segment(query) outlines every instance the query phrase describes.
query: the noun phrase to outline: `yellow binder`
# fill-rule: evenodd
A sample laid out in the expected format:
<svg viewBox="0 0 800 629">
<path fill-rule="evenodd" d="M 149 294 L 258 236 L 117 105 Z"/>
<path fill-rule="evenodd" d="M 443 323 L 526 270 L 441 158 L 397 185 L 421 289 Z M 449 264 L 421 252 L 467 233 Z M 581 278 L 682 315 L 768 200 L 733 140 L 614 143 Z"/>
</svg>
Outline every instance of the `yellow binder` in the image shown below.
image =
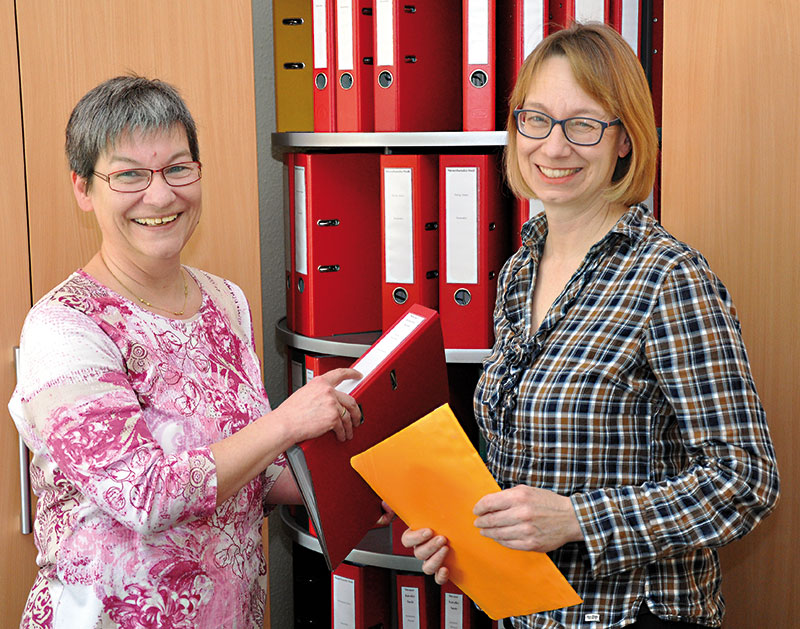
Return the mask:
<svg viewBox="0 0 800 629">
<path fill-rule="evenodd" d="M 273 0 L 274 81 L 275 85 L 276 126 L 277 132 L 310 132 L 314 130 L 313 113 L 312 63 L 313 59 L 311 16 L 312 4 L 311 0 Z"/>
<path fill-rule="evenodd" d="M 413 424 L 351 459 L 351 464 L 381 498 L 412 528 L 429 528 L 447 538 L 450 546 L 445 565 L 450 569 L 450 579 L 493 619 L 524 615 L 579 604 L 581 599 L 546 554 L 510 549 L 480 534 L 474 523 L 473 507 L 482 496 L 500 489 L 461 427 L 449 406 L 445 404 Z"/>
</svg>

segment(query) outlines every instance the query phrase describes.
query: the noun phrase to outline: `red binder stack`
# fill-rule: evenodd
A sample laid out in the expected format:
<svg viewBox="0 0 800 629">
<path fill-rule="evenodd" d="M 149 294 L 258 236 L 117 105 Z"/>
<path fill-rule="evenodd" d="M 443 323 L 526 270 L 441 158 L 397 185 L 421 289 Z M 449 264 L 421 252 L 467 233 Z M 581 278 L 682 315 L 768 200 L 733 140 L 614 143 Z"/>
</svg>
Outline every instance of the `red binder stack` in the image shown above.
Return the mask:
<svg viewBox="0 0 800 629">
<path fill-rule="evenodd" d="M 336 104 L 335 100 L 336 92 L 334 84 L 335 52 L 335 0 L 313 0 L 312 19 L 313 54 L 313 77 L 314 87 L 313 92 L 314 132 L 336 132 Z"/>
<path fill-rule="evenodd" d="M 306 336 L 322 337 L 340 334 L 381 330 L 381 262 L 380 241 L 375 236 L 380 230 L 380 217 L 377 209 L 380 205 L 379 158 L 377 154 L 299 154 L 295 155 L 294 178 L 294 317 L 295 331 Z"/>
<path fill-rule="evenodd" d="M 396 577 L 396 586 L 398 629 L 435 629 L 439 623 L 439 594 L 432 577 L 425 576 L 424 574 L 398 573 Z"/>
<path fill-rule="evenodd" d="M 434 309 L 438 308 L 438 249 L 439 245 L 438 224 L 438 159 L 436 155 L 394 155 L 380 155 L 381 179 L 382 311 L 382 329 L 386 329 L 404 313 L 411 304 L 417 303 Z"/>
<path fill-rule="evenodd" d="M 506 225 L 508 221 L 503 212 L 500 170 L 497 157 L 493 155 L 441 155 L 440 160 L 440 287 L 439 308 L 442 318 L 442 327 L 446 348 L 491 348 L 494 339 L 492 318 L 497 286 L 497 276 L 508 254 Z"/>
<path fill-rule="evenodd" d="M 336 4 L 336 131 L 341 132 L 370 132 L 374 130 L 374 93 L 373 48 L 374 26 L 373 21 L 373 0 L 339 0 Z"/>
<path fill-rule="evenodd" d="M 462 124 L 461 74 L 462 70 L 461 41 L 461 0 L 418 0 L 412 4 L 396 0 L 375 0 L 375 130 L 389 132 L 459 130 Z"/>
<path fill-rule="evenodd" d="M 390 573 L 385 569 L 342 562 L 331 574 L 331 606 L 333 627 L 346 627 L 356 629 L 373 629 L 377 627 L 390 627 L 391 612 Z"/>
<path fill-rule="evenodd" d="M 496 31 L 495 26 L 496 0 L 463 0 L 463 76 L 462 80 L 463 98 L 463 131 L 489 131 L 495 129 L 496 112 L 495 107 L 496 85 L 495 65 L 496 61 Z"/>
</svg>

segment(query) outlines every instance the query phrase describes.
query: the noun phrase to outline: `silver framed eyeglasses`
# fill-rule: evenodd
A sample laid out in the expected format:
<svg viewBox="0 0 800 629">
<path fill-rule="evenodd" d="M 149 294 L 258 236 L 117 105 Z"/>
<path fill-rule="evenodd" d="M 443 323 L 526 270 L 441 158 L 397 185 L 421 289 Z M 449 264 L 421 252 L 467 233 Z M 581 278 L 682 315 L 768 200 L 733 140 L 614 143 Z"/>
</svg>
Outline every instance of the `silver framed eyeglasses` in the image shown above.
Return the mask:
<svg viewBox="0 0 800 629">
<path fill-rule="evenodd" d="M 606 122 L 587 117 L 573 117 L 560 120 L 536 110 L 517 109 L 513 112 L 516 122 L 517 129 L 523 136 L 533 139 L 544 139 L 548 137 L 555 125 L 560 125 L 567 140 L 575 145 L 586 146 L 593 146 L 600 142 L 606 129 L 611 126 L 622 125 L 619 118 Z"/>
<path fill-rule="evenodd" d="M 160 173 L 167 184 L 173 187 L 180 187 L 189 185 L 199 180 L 202 175 L 200 161 L 189 161 L 171 164 L 159 169 L 135 168 L 120 170 L 105 174 L 93 170 L 93 174 L 107 182 L 112 191 L 130 193 L 142 191 L 150 187 L 154 173 Z"/>
</svg>

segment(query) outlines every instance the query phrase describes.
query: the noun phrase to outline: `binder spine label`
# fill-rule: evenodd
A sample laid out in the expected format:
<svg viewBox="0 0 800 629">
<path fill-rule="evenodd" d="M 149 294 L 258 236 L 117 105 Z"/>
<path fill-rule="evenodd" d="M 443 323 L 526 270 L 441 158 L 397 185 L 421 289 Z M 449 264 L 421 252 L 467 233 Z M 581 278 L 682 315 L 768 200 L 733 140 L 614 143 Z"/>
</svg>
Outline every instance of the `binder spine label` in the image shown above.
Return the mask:
<svg viewBox="0 0 800 629">
<path fill-rule="evenodd" d="M 337 0 L 337 21 L 336 25 L 337 33 L 337 70 L 344 71 L 352 71 L 354 68 L 354 40 L 353 7 L 353 0 Z"/>
<path fill-rule="evenodd" d="M 443 629 L 463 629 L 463 618 L 464 596 L 457 593 L 446 592 L 444 595 L 445 612 Z"/>
<path fill-rule="evenodd" d="M 333 627 L 336 629 L 356 629 L 356 612 L 355 589 L 355 580 L 335 574 L 333 576 Z"/>
<path fill-rule="evenodd" d="M 545 0 L 524 0 L 523 15 L 523 60 L 536 46 L 543 39 L 545 22 Z"/>
<path fill-rule="evenodd" d="M 327 55 L 328 49 L 327 16 L 327 0 L 314 0 L 313 5 L 313 15 L 312 19 L 313 31 L 313 52 L 314 68 L 328 68 L 328 62 Z"/>
<path fill-rule="evenodd" d="M 300 274 L 308 275 L 307 226 L 307 202 L 305 172 L 305 167 L 299 166 L 295 166 L 294 177 L 295 213 L 294 217 L 295 233 L 295 271 Z"/>
<path fill-rule="evenodd" d="M 412 170 L 408 168 L 384 168 L 384 185 L 385 279 L 386 283 L 399 283 L 412 284 L 414 279 L 413 205 Z"/>
<path fill-rule="evenodd" d="M 403 586 L 401 590 L 402 608 L 402 620 L 401 627 L 404 629 L 420 629 L 420 613 L 419 588 L 415 587 L 409 587 Z"/>
<path fill-rule="evenodd" d="M 445 170 L 445 212 L 446 282 L 450 284 L 478 284 L 478 167 L 452 167 Z"/>
<path fill-rule="evenodd" d="M 605 0 L 574 0 L 575 4 L 574 9 L 574 20 L 580 22 L 606 22 L 605 7 Z"/>
<path fill-rule="evenodd" d="M 636 55 L 640 57 L 640 26 L 639 1 L 626 0 L 622 2 L 621 23 L 620 31 L 623 37 L 631 47 Z"/>
<path fill-rule="evenodd" d="M 394 66 L 394 0 L 376 0 L 375 7 L 376 33 L 375 49 L 376 51 L 376 66 Z"/>
<path fill-rule="evenodd" d="M 491 23 L 489 13 L 489 0 L 469 0 L 468 7 L 468 48 L 468 57 L 467 61 L 468 65 L 487 65 L 489 62 L 489 28 Z"/>
</svg>

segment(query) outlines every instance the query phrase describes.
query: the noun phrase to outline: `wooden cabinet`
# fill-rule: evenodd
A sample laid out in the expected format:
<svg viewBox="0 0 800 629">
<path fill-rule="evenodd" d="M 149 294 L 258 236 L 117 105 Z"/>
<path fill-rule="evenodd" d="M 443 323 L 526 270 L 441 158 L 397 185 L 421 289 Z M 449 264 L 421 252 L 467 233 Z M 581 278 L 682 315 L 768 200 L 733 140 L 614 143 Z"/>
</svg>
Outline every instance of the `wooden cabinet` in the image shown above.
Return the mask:
<svg viewBox="0 0 800 629">
<path fill-rule="evenodd" d="M 237 282 L 251 301 L 257 349 L 262 354 L 261 291 L 252 15 L 250 0 L 202 0 L 174 3 L 144 0 L 134 4 L 77 0 L 0 0 L 0 70 L 5 82 L 0 94 L 0 160 L 3 176 L 0 186 L 0 225 L 3 242 L 2 397 L 0 436 L 3 469 L 0 508 L 3 554 L 0 565 L 3 593 L 0 597 L 0 618 L 11 626 L 19 617 L 36 570 L 32 537 L 19 534 L 19 484 L 16 430 L 4 406 L 14 386 L 13 347 L 17 344 L 22 321 L 31 304 L 91 257 L 100 243 L 93 217 L 80 211 L 73 198 L 64 150 L 64 131 L 71 108 L 88 89 L 112 76 L 131 73 L 164 79 L 179 88 L 197 122 L 203 174 L 204 216 L 186 251 L 183 261 Z"/>
<path fill-rule="evenodd" d="M 675 236 L 700 249 L 731 292 L 740 317 L 756 383 L 766 410 L 781 473 L 782 498 L 775 512 L 748 537 L 721 550 L 724 593 L 728 609 L 724 626 L 733 629 L 756 627 L 796 627 L 800 594 L 796 567 L 800 556 L 794 537 L 799 525 L 800 497 L 795 490 L 800 471 L 794 452 L 800 434 L 795 416 L 800 405 L 798 382 L 800 343 L 796 320 L 800 304 L 800 226 L 798 200 L 800 128 L 797 123 L 800 70 L 798 63 L 800 4 L 792 0 L 755 3 L 744 0 L 717 2 L 665 2 L 664 28 L 662 221 Z"/>
</svg>

